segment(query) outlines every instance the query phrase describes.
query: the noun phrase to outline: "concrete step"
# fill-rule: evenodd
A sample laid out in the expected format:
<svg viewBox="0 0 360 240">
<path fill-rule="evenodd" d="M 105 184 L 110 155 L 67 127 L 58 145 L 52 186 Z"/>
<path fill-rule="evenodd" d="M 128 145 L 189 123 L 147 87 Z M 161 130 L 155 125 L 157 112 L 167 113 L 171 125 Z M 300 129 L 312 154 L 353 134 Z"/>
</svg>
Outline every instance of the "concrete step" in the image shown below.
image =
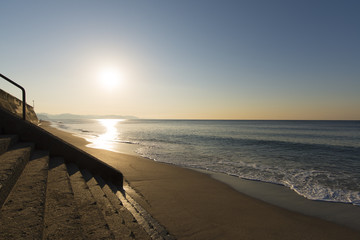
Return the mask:
<svg viewBox="0 0 360 240">
<path fill-rule="evenodd" d="M 56 158 L 50 158 L 48 176 L 46 196 L 45 214 L 43 235 L 43 239 L 55 240 L 58 239 L 84 239 L 82 234 L 80 217 L 74 197 L 74 194 L 71 187 L 70 180 L 64 160 L 58 157 Z"/>
<path fill-rule="evenodd" d="M 29 160 L 33 148 L 33 144 L 27 143 L 18 143 L 11 148 L 0 156 L 0 206 L 2 205 L 22 172 L 25 166 Z"/>
<path fill-rule="evenodd" d="M 138 223 L 148 234 L 153 240 L 175 240 L 175 238 L 155 219 L 139 204 L 131 197 L 129 193 L 132 195 L 138 195 L 129 185 L 124 185 L 123 188 L 119 188 L 111 183 L 108 184 L 110 188 L 116 195 L 122 203 L 125 208 L 132 214 Z"/>
<path fill-rule="evenodd" d="M 0 155 L 4 153 L 12 146 L 16 143 L 18 139 L 16 135 L 0 135 Z"/>
<path fill-rule="evenodd" d="M 125 226 L 125 221 L 121 214 L 113 205 L 104 192 L 101 188 L 96 180 L 89 171 L 85 170 L 80 170 L 91 192 L 99 206 L 106 221 L 114 235 L 116 239 L 133 239 L 136 237 L 133 231 L 130 230 L 126 224 Z"/>
<path fill-rule="evenodd" d="M 102 189 L 106 196 L 113 206 L 121 216 L 123 220 L 125 225 L 132 233 L 135 239 L 152 239 L 150 236 L 144 229 L 137 221 L 127 208 L 125 208 L 123 204 L 117 196 L 116 193 L 118 191 L 114 191 L 110 188 L 109 184 L 112 184 L 110 183 L 106 183 L 102 178 L 98 176 L 94 176 L 94 178 Z"/>
<path fill-rule="evenodd" d="M 92 239 L 96 240 L 101 239 L 115 239 L 115 238 L 103 216 L 98 204 L 91 193 L 81 173 L 76 165 L 72 163 L 66 164 L 68 172 L 70 179 L 71 186 L 74 194 L 74 197 L 80 216 L 81 225 L 84 239 Z"/>
<path fill-rule="evenodd" d="M 0 220 L 0 239 L 42 239 L 44 211 L 46 186 L 48 166 L 48 153 L 43 151 L 41 152 L 34 152 L 33 156 L 25 167 L 20 176 L 1 209 Z"/>
</svg>

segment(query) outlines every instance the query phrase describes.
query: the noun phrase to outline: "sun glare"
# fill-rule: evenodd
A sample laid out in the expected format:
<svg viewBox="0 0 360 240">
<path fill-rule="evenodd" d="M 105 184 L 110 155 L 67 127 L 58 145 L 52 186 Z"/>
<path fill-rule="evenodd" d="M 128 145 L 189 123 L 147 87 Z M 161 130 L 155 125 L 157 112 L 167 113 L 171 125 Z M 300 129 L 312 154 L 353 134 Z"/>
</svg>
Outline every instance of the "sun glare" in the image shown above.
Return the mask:
<svg viewBox="0 0 360 240">
<path fill-rule="evenodd" d="M 115 69 L 103 69 L 103 70 L 99 72 L 99 79 L 100 83 L 103 87 L 108 89 L 112 89 L 118 86 L 122 79 L 122 77 L 119 71 Z"/>
</svg>

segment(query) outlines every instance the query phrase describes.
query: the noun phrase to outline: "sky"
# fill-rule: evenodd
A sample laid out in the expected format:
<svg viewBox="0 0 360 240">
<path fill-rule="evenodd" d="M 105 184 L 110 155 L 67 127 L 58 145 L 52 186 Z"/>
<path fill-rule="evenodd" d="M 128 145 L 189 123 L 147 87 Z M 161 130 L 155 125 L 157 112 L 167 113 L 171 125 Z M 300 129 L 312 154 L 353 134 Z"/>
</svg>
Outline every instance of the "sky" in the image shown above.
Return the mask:
<svg viewBox="0 0 360 240">
<path fill-rule="evenodd" d="M 0 0 L 0 73 L 16 81 L 26 89 L 28 103 L 34 106 L 37 113 L 59 114 L 63 113 L 104 115 L 109 114 L 130 115 L 142 118 L 169 119 L 255 119 L 360 120 L 360 1 L 342 0 L 235 0 L 183 0 L 179 1 L 67 0 L 56 1 L 42 0 Z M 0 88 L 20 98 L 21 92 L 0 79 Z"/>
</svg>

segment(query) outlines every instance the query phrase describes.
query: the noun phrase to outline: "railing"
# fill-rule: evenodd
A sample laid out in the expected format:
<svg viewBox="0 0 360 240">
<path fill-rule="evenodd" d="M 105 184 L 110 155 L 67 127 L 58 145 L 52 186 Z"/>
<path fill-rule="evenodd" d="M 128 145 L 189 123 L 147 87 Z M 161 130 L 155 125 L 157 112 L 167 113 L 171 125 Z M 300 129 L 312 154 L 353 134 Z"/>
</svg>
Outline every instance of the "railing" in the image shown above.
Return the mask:
<svg viewBox="0 0 360 240">
<path fill-rule="evenodd" d="M 22 90 L 22 94 L 23 110 L 23 120 L 26 120 L 26 93 L 24 88 L 15 82 L 5 76 L 0 73 L 0 77 L 1 77 L 9 82 Z"/>
</svg>

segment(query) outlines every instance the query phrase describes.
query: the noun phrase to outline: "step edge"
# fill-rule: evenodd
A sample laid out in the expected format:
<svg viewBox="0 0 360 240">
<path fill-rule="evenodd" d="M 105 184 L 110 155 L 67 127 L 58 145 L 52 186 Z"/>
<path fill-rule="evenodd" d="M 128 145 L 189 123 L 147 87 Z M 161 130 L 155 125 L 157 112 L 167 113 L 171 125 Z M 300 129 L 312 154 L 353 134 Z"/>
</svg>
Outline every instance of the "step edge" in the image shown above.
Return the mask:
<svg viewBox="0 0 360 240">
<path fill-rule="evenodd" d="M 18 164 L 16 164 L 13 174 L 7 175 L 7 178 L 1 183 L 0 194 L 0 207 L 2 207 L 9 195 L 18 180 L 30 159 L 32 151 L 31 147 L 30 150 L 25 151 L 22 156 L 23 156 L 22 161 Z M 27 146 L 28 147 L 19 148 L 14 150 L 18 150 L 22 151 L 27 148 L 29 147 Z M 8 150 L 5 154 L 0 156 L 4 157 L 7 152 L 9 152 Z"/>
</svg>

